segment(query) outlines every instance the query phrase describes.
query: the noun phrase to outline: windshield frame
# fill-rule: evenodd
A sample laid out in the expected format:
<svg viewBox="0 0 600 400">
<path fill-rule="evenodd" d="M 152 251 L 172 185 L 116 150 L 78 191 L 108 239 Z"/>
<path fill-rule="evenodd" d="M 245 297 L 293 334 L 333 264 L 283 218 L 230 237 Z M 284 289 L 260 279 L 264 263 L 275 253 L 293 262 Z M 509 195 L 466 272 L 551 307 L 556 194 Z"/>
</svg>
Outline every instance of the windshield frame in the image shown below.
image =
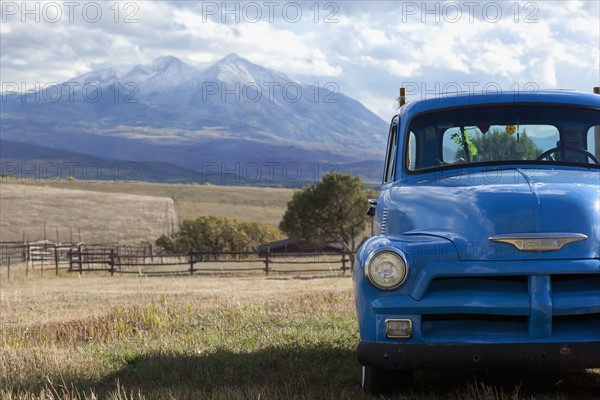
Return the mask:
<svg viewBox="0 0 600 400">
<path fill-rule="evenodd" d="M 587 105 L 569 104 L 550 102 L 526 102 L 522 103 L 471 104 L 452 107 L 439 108 L 420 112 L 412 116 L 410 120 L 403 127 L 403 138 L 402 151 L 396 154 L 402 157 L 401 162 L 397 162 L 397 166 L 401 165 L 402 173 L 408 175 L 419 175 L 444 171 L 498 166 L 504 167 L 512 165 L 522 165 L 578 167 L 588 169 L 600 169 L 600 165 L 590 163 L 586 163 L 563 161 L 527 160 L 486 161 L 444 165 L 421 169 L 409 169 L 406 162 L 409 152 L 409 140 L 411 131 L 410 129 L 414 120 L 423 116 L 430 114 L 436 114 L 442 112 L 451 112 L 456 110 L 475 109 L 492 108 L 512 106 L 519 107 L 556 107 L 589 110 L 600 112 L 600 107 L 591 107 Z M 442 140 L 439 140 L 439 146 L 443 147 Z M 444 150 L 440 148 L 440 154 Z"/>
</svg>

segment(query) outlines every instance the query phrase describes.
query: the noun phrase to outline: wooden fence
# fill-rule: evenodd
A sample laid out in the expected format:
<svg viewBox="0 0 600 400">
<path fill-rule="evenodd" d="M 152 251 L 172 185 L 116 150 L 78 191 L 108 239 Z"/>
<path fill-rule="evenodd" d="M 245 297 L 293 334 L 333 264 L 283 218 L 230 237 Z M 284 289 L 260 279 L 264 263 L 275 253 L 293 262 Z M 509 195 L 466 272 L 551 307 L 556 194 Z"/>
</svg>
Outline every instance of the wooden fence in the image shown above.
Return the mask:
<svg viewBox="0 0 600 400">
<path fill-rule="evenodd" d="M 119 252 L 122 255 L 143 255 L 152 253 L 152 245 L 145 243 L 74 243 L 54 243 L 50 241 L 44 240 L 43 241 L 25 242 L 0 242 L 0 263 L 6 263 L 9 257 L 13 262 L 27 262 L 38 263 L 51 261 L 58 257 L 60 261 L 67 261 L 68 253 L 70 250 L 77 249 L 93 252 L 101 252 L 108 253 L 112 250 Z"/>
<path fill-rule="evenodd" d="M 267 276 L 274 273 L 278 274 L 340 272 L 344 274 L 352 268 L 353 253 L 337 253 L 315 252 L 275 254 L 268 252 L 261 255 L 254 252 L 192 252 L 176 254 L 123 255 L 112 250 L 108 253 L 83 251 L 77 249 L 70 251 L 68 272 L 84 272 L 101 271 L 113 274 L 163 275 L 243 273 L 251 273 L 262 272 Z"/>
<path fill-rule="evenodd" d="M 97 252 L 99 256 L 104 253 L 100 260 L 104 259 L 112 250 L 126 257 L 131 255 L 152 254 L 152 246 L 148 244 L 130 243 L 121 244 L 117 243 L 54 243 L 44 240 L 45 241 L 25 242 L 0 242 L 0 270 L 6 269 L 6 275 L 10 277 L 10 268 L 20 264 L 25 264 L 25 275 L 28 276 L 30 272 L 37 271 L 42 275 L 49 270 L 53 270 L 58 275 L 59 270 L 69 270 L 69 266 L 72 262 L 72 255 L 74 250 L 81 252 Z"/>
<path fill-rule="evenodd" d="M 318 252 L 282 253 L 239 251 L 235 252 L 193 251 L 177 254 L 154 254 L 151 246 L 136 244 L 120 245 L 115 243 L 107 244 L 58 244 L 44 241 L 27 243 L 7 242 L 0 243 L 0 277 L 6 276 L 10 278 L 11 270 L 16 264 L 25 265 L 25 276 L 34 271 L 42 274 L 52 272 L 58 275 L 60 270 L 79 273 L 92 272 L 106 272 L 112 274 L 167 275 L 222 274 L 254 274 L 258 273 L 271 274 L 344 274 L 352 269 L 353 253 L 345 252 Z"/>
</svg>

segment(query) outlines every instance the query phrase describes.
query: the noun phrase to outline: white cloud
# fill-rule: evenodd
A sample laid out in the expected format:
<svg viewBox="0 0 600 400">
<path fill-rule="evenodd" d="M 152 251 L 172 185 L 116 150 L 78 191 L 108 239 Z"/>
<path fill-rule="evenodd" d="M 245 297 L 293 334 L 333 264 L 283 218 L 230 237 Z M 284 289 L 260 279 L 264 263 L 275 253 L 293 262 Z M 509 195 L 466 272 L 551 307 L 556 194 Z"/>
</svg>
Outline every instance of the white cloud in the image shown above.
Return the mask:
<svg viewBox="0 0 600 400">
<path fill-rule="evenodd" d="M 365 44 L 368 46 L 389 46 L 391 42 L 389 38 L 386 36 L 385 32 L 379 29 L 374 29 L 367 27 L 363 27 L 365 28 L 360 29 L 360 32 Z"/>
<path fill-rule="evenodd" d="M 102 18 L 93 23 L 82 16 L 84 1 L 72 16 L 63 9 L 62 19 L 56 23 L 28 21 L 22 24 L 20 15 L 1 15 L 5 19 L 0 26 L 0 65 L 2 82 L 60 82 L 97 68 L 112 66 L 121 69 L 148 62 L 159 56 L 170 54 L 197 65 L 213 62 L 234 51 L 251 61 L 282 72 L 293 78 L 323 82 L 335 80 L 345 94 L 355 97 L 386 118 L 400 83 L 408 81 L 426 84 L 453 82 L 497 82 L 507 88 L 515 83 L 534 82 L 541 88 L 572 88 L 589 91 L 591 87 L 600 85 L 600 3 L 583 1 L 519 2 L 502 3 L 502 17 L 495 23 L 481 13 L 483 2 L 471 19 L 461 1 L 463 15 L 457 23 L 448 23 L 455 15 L 422 15 L 420 9 L 413 15 L 406 15 L 406 5 L 387 2 L 337 2 L 338 10 L 320 8 L 316 23 L 313 2 L 302 2 L 302 20 L 292 24 L 278 9 L 271 23 L 265 9 L 259 22 L 251 23 L 246 21 L 221 23 L 219 14 L 206 19 L 206 2 L 185 2 L 146 1 L 134 2 L 102 3 Z M 337 23 L 324 23 L 323 18 L 333 11 Z M 111 6 L 119 5 L 117 16 Z M 439 3 L 439 11 L 448 3 Z M 434 4 L 428 2 L 429 9 L 434 9 Z M 124 23 L 127 16 L 133 23 Z"/>
</svg>

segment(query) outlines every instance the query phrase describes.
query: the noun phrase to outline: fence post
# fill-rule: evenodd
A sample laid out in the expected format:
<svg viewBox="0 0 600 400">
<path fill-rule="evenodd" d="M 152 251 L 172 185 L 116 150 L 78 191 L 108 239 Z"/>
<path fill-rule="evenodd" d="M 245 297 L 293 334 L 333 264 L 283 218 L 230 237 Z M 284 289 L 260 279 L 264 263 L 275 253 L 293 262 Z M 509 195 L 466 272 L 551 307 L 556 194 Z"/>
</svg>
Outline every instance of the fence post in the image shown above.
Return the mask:
<svg viewBox="0 0 600 400">
<path fill-rule="evenodd" d="M 267 248 L 265 260 L 265 271 L 267 277 L 269 274 L 269 261 L 270 249 L 268 246 Z"/>
<path fill-rule="evenodd" d="M 194 273 L 194 253 L 190 250 L 188 254 L 189 258 L 190 269 L 189 270 L 191 275 L 195 274 Z"/>
<path fill-rule="evenodd" d="M 120 249 L 120 245 L 117 250 L 117 259 L 118 267 L 119 271 L 122 271 L 122 263 Z M 141 269 L 141 267 L 137 267 L 140 269 Z"/>
<path fill-rule="evenodd" d="M 111 248 L 110 255 L 109 266 L 110 264 L 110 270 L 111 276 L 114 276 L 114 249 Z"/>
<path fill-rule="evenodd" d="M 80 244 L 78 247 L 78 253 L 79 269 L 79 273 L 81 276 L 83 267 L 82 254 L 82 248 Z"/>
<path fill-rule="evenodd" d="M 10 272 L 11 262 L 11 258 L 9 255 L 8 259 L 7 270 L 7 280 L 10 281 Z"/>
<path fill-rule="evenodd" d="M 344 251 L 342 254 L 342 261 L 341 259 L 342 265 L 342 272 L 345 276 L 346 268 L 346 255 Z"/>
<path fill-rule="evenodd" d="M 58 277 L 59 269 L 59 262 L 58 249 L 56 243 L 54 246 L 55 270 L 56 274 Z"/>
<path fill-rule="evenodd" d="M 72 272 L 73 268 L 73 259 L 72 246 L 68 251 L 67 255 L 69 263 L 69 267 L 68 272 Z"/>
</svg>

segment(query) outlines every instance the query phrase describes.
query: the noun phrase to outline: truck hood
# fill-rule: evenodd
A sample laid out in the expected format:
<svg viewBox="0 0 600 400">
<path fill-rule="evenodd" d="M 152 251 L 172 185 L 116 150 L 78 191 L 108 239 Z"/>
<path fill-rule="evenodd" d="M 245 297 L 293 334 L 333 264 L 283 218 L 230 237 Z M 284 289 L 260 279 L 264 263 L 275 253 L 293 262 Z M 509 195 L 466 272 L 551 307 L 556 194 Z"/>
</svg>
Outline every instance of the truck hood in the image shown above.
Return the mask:
<svg viewBox="0 0 600 400">
<path fill-rule="evenodd" d="M 461 260 L 515 260 L 542 259 L 579 259 L 600 258 L 600 173 L 595 171 L 525 169 L 506 169 L 470 173 L 458 176 L 443 176 L 408 186 L 397 186 L 383 195 L 390 197 L 384 200 L 389 206 L 385 223 L 387 235 L 392 237 L 398 235 L 428 235 L 446 238 L 454 243 Z M 550 237 L 551 241 L 565 233 L 579 234 L 580 240 L 566 244 L 561 249 L 545 251 L 520 250 L 514 245 L 489 239 L 501 235 L 512 237 L 533 235 Z M 581 239 L 584 234 L 588 239 Z"/>
</svg>

